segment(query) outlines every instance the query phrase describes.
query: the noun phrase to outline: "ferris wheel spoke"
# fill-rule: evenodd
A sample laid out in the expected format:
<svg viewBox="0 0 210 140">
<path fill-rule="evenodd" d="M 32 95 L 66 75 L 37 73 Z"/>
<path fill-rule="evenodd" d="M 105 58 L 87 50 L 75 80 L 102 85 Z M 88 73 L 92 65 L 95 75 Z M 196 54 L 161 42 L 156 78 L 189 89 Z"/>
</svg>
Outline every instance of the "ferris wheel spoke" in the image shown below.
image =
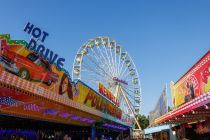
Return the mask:
<svg viewBox="0 0 210 140">
<path fill-rule="evenodd" d="M 114 51 L 114 57 L 115 61 L 114 59 L 115 66 L 116 74 L 115 76 L 118 76 L 118 68 L 117 70 L 118 66 L 116 59 L 116 51 L 117 45 L 115 41 L 115 45 L 113 46 L 115 46 Z"/>
<path fill-rule="evenodd" d="M 106 61 L 104 61 L 103 57 L 98 55 L 98 53 L 96 53 L 96 51 L 94 51 L 94 49 L 91 48 L 93 52 L 96 56 L 98 58 L 98 61 L 103 68 L 109 71 L 110 74 L 110 69 L 109 66 Z M 100 60 L 99 59 L 100 58 Z M 101 61 L 100 61 L 101 60 Z"/>
<path fill-rule="evenodd" d="M 130 100 L 128 97 L 129 96 L 125 96 L 127 97 L 128 104 L 130 104 L 130 108 L 131 106 L 132 111 L 135 111 L 133 110 L 134 108 L 134 104 L 131 102 L 135 100 Z M 122 89 L 126 94 L 127 95 L 129 95 L 127 91 L 123 89 Z M 125 97 L 124 100 L 126 101 Z"/>
<path fill-rule="evenodd" d="M 136 87 L 133 85 L 125 85 L 127 86 L 123 86 L 123 88 L 130 89 L 132 92 L 134 89 L 138 89 L 137 85 Z"/>
<path fill-rule="evenodd" d="M 111 64 L 109 58 L 110 57 L 105 56 L 107 55 L 103 53 L 105 52 L 101 50 L 100 47 L 97 47 L 98 53 L 99 51 L 104 60 L 104 62 L 106 62 L 109 68 L 111 68 Z M 104 49 L 106 46 L 101 47 Z M 108 60 L 108 61 L 107 62 L 107 60 Z"/>
<path fill-rule="evenodd" d="M 97 53 L 96 53 L 96 51 L 95 51 L 94 50 L 95 49 L 91 49 L 94 51 L 92 52 L 95 52 L 95 53 L 97 56 L 101 58 L 101 60 L 100 58 L 101 62 L 99 60 L 99 63 L 102 63 L 102 65 L 106 66 L 105 65 L 108 67 L 104 67 L 106 70 L 107 68 L 110 74 L 110 67 L 106 60 L 105 59 L 102 53 L 101 52 L 100 50 L 100 53 L 101 55 L 97 55 L 99 54 Z M 99 48 L 98 46 L 96 50 L 98 50 L 97 51 L 98 52 L 99 52 L 99 51 L 98 47 Z"/>
<path fill-rule="evenodd" d="M 109 42 L 108 40 L 109 44 L 107 45 L 109 45 L 109 49 L 110 53 L 109 52 L 111 59 L 110 57 L 113 68 L 114 72 L 113 70 L 114 74 L 113 72 L 114 77 L 116 74 L 116 70 L 114 60 L 112 53 L 112 45 L 110 40 L 109 39 L 108 37 Z"/>
<path fill-rule="evenodd" d="M 119 47 L 120 50 L 118 56 L 118 65 L 117 70 L 118 68 L 118 73 L 117 77 L 121 76 L 120 75 L 120 71 L 121 61 L 121 54 L 120 56 L 121 52 L 121 47 Z"/>
<path fill-rule="evenodd" d="M 105 50 L 105 53 L 109 63 L 112 74 L 114 73 L 114 69 L 111 63 L 110 56 L 108 55 L 107 47 L 110 47 L 108 46 L 110 44 L 110 42 L 107 43 L 107 46 L 103 47 L 104 50 Z M 109 41 L 109 40 L 108 40 Z M 113 76 L 114 76 L 114 75 Z"/>
<path fill-rule="evenodd" d="M 124 59 L 123 62 L 122 61 L 120 71 L 119 74 L 119 78 L 122 74 L 120 73 L 122 73 L 122 69 L 124 65 L 125 61 Z"/>
<path fill-rule="evenodd" d="M 102 76 L 98 74 L 90 74 L 83 76 L 85 78 L 94 77 L 94 79 L 101 79 Z M 85 71 L 86 71 L 86 70 L 85 69 Z"/>
<path fill-rule="evenodd" d="M 129 99 L 129 100 L 133 107 L 135 113 L 135 108 L 136 106 L 140 109 L 141 102 L 136 102 L 135 99 L 136 98 L 132 99 Z M 125 90 L 124 90 L 127 94 L 128 95 L 129 95 L 127 91 Z M 132 96 L 135 97 L 137 96 Z M 140 96 L 140 98 L 141 98 L 141 97 Z"/>
<path fill-rule="evenodd" d="M 134 97 L 128 93 L 126 95 L 130 102 L 135 100 L 131 99 Z"/>
<path fill-rule="evenodd" d="M 125 80 L 129 77 L 127 76 L 131 76 L 129 70 L 127 68 L 127 73 L 123 74 L 125 75 L 120 76 L 120 79 L 125 79 Z"/>
<path fill-rule="evenodd" d="M 94 59 L 93 61 L 90 57 L 87 56 L 88 59 L 89 57 L 89 60 L 93 62 L 95 65 L 97 67 L 105 73 L 106 73 L 106 75 L 112 78 L 112 76 L 110 75 L 102 68 L 95 62 L 94 63 Z"/>
<path fill-rule="evenodd" d="M 107 39 L 107 46 L 104 47 L 106 55 L 109 61 L 109 63 L 111 67 L 113 75 L 114 77 L 114 71 L 115 69 L 112 62 L 112 57 L 111 50 L 110 41 L 108 37 Z M 108 53 L 108 50 L 110 50 L 110 53 Z"/>
<path fill-rule="evenodd" d="M 129 93 L 125 90 L 127 99 L 131 102 L 134 102 L 134 96 Z"/>
<path fill-rule="evenodd" d="M 101 64 L 101 63 L 100 59 L 98 55 L 94 50 L 92 47 L 91 50 L 93 52 L 95 59 L 96 57 L 97 62 Z"/>
<path fill-rule="evenodd" d="M 93 79 L 98 79 L 98 81 L 102 82 L 109 83 L 109 79 L 105 79 L 103 75 L 103 78 L 101 75 L 97 74 L 98 75 L 92 74 L 93 75 L 90 74 L 88 75 L 86 75 L 85 78 L 88 79 L 90 78 L 88 77 L 93 77 Z M 90 72 L 91 72 L 91 71 L 90 70 Z"/>
<path fill-rule="evenodd" d="M 129 88 L 124 86 L 123 89 L 128 91 L 134 94 L 135 96 L 136 94 L 132 89 L 134 88 Z"/>
<path fill-rule="evenodd" d="M 106 63 L 109 69 L 109 73 L 112 74 L 113 72 L 112 68 L 111 70 L 111 65 L 110 61 L 108 57 L 104 57 L 107 56 L 107 55 L 104 56 L 101 49 L 100 48 L 100 47 L 97 47 L 98 50 Z M 104 48 L 106 47 L 101 47 L 103 48 Z M 105 50 L 106 50 L 106 49 L 105 48 Z M 108 60 L 108 61 L 107 62 L 107 60 Z"/>
<path fill-rule="evenodd" d="M 125 67 L 124 71 L 121 73 L 119 77 L 123 77 L 125 72 L 128 70 L 128 67 Z"/>
<path fill-rule="evenodd" d="M 94 72 L 96 74 L 100 74 L 98 75 L 104 76 L 103 72 L 102 74 L 101 71 L 96 68 L 95 69 L 88 66 L 84 64 L 83 67 L 85 69 L 80 70 L 82 71 L 86 71 L 84 70 Z"/>
<path fill-rule="evenodd" d="M 92 72 L 93 72 L 99 76 L 103 78 L 105 78 L 103 77 L 107 74 L 105 73 L 101 73 L 98 69 L 98 71 L 94 69 L 89 67 L 84 64 L 83 66 L 87 71 Z M 84 69 L 81 71 L 86 71 Z M 109 76 L 108 74 L 107 76 Z"/>
</svg>

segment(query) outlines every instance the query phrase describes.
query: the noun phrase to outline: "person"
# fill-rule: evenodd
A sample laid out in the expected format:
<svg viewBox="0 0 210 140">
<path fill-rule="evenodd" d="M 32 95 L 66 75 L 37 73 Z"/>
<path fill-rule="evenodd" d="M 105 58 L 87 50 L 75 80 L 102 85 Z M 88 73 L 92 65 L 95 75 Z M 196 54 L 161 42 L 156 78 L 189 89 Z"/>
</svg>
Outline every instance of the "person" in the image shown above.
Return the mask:
<svg viewBox="0 0 210 140">
<path fill-rule="evenodd" d="M 68 138 L 68 134 L 65 134 L 63 138 L 63 140 L 68 140 L 69 136 Z"/>
<path fill-rule="evenodd" d="M 104 135 L 102 135 L 101 138 L 101 140 L 104 140 Z"/>
<path fill-rule="evenodd" d="M 2 140 L 9 140 L 6 134 L 6 132 L 4 132 L 3 135 Z"/>
<path fill-rule="evenodd" d="M 19 140 L 27 140 L 22 136 L 20 136 Z"/>
<path fill-rule="evenodd" d="M 190 91 L 190 95 L 191 99 L 194 99 L 195 92 L 194 94 L 194 88 L 192 83 L 190 83 L 189 87 Z"/>
</svg>

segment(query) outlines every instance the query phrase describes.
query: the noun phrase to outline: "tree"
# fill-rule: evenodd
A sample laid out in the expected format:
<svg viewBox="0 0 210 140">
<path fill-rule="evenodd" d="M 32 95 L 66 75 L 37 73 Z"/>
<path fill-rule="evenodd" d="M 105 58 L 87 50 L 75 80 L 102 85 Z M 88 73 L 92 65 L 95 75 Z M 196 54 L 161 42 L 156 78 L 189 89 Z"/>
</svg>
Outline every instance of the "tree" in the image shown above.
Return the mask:
<svg viewBox="0 0 210 140">
<path fill-rule="evenodd" d="M 172 111 L 172 110 L 170 106 L 168 106 L 168 112 Z"/>
<path fill-rule="evenodd" d="M 148 125 L 149 127 L 149 118 L 144 115 L 139 115 L 137 118 L 138 121 L 140 125 L 142 130 L 144 130 Z M 136 130 L 138 128 L 136 124 L 135 126 Z"/>
</svg>

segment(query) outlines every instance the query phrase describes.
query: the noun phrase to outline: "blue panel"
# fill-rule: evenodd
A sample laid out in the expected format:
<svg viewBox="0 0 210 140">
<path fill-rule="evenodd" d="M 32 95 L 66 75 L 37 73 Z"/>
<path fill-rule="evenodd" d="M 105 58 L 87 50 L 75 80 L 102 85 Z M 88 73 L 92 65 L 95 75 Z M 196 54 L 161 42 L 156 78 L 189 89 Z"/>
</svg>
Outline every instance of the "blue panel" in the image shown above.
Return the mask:
<svg viewBox="0 0 210 140">
<path fill-rule="evenodd" d="M 152 127 L 144 130 L 145 135 L 146 134 L 149 134 L 162 131 L 165 130 L 169 130 L 170 128 L 170 126 L 168 125 L 161 125 L 163 126 Z"/>
</svg>

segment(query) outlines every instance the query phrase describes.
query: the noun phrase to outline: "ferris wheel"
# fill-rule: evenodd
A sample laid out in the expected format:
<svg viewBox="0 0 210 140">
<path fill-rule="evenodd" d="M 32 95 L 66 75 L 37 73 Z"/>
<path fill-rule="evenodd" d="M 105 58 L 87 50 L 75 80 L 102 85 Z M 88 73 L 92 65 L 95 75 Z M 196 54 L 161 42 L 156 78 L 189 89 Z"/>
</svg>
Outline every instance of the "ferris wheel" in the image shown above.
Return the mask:
<svg viewBox="0 0 210 140">
<path fill-rule="evenodd" d="M 134 116 L 140 113 L 141 101 L 141 93 L 139 76 L 134 63 L 131 57 L 128 53 L 124 48 L 117 44 L 115 40 L 112 40 L 108 37 L 99 37 L 92 39 L 88 40 L 84 45 L 80 47 L 75 57 L 75 58 L 72 70 L 72 78 L 74 81 L 79 80 L 83 81 L 86 84 L 98 92 L 98 84 L 101 83 L 104 87 L 110 91 L 113 96 L 119 100 L 119 106 L 123 113 L 124 114 L 134 119 L 140 129 L 138 122 Z"/>
</svg>

